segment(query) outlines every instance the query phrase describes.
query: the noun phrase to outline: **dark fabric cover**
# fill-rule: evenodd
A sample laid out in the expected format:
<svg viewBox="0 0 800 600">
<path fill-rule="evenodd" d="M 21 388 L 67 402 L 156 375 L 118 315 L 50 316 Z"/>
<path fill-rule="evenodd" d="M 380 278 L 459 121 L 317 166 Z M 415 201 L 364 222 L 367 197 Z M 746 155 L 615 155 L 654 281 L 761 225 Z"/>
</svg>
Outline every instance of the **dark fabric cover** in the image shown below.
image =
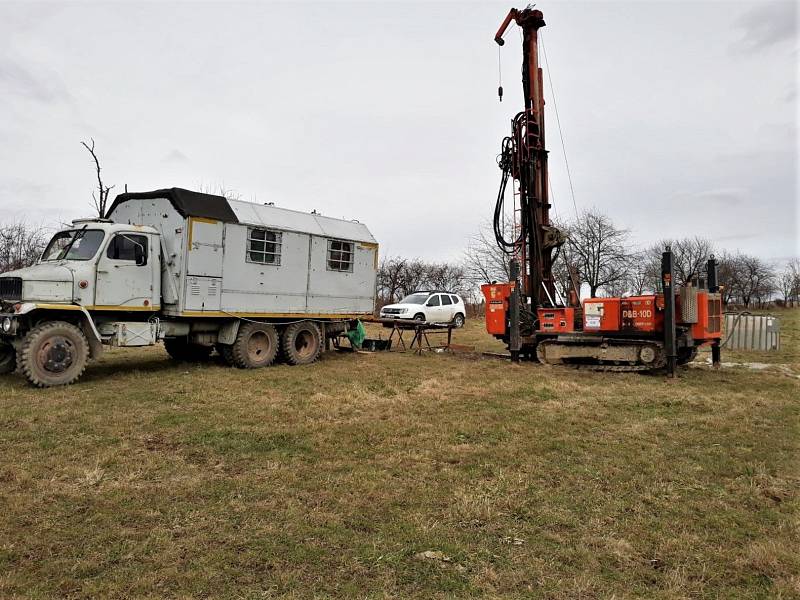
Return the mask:
<svg viewBox="0 0 800 600">
<path fill-rule="evenodd" d="M 227 222 L 238 223 L 238 219 L 225 197 L 201 193 L 179 188 L 169 188 L 154 191 L 125 193 L 117 195 L 105 218 L 110 218 L 113 212 L 118 205 L 128 200 L 137 199 L 155 199 L 164 198 L 169 199 L 174 208 L 184 217 L 203 217 Z"/>
</svg>

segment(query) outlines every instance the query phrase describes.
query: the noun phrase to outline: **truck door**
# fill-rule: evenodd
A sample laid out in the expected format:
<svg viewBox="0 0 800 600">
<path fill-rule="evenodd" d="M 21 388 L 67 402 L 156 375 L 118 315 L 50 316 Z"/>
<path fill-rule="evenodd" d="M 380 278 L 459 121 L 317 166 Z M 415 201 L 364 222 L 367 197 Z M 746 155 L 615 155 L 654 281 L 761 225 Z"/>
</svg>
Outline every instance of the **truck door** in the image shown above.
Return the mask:
<svg viewBox="0 0 800 600">
<path fill-rule="evenodd" d="M 220 221 L 196 217 L 190 217 L 189 222 L 189 245 L 187 257 L 187 274 L 202 277 L 213 277 L 218 278 L 222 276 L 224 223 Z"/>
<path fill-rule="evenodd" d="M 95 291 L 95 306 L 101 307 L 152 308 L 154 301 L 154 268 L 160 277 L 159 248 L 151 249 L 150 236 L 141 234 L 120 232 L 115 234 L 109 241 L 97 264 L 97 277 Z"/>
<path fill-rule="evenodd" d="M 189 217 L 189 226 L 185 295 L 184 309 L 192 311 L 216 311 L 221 309 L 222 273 L 224 250 L 224 223 L 218 220 L 196 217 Z"/>
</svg>

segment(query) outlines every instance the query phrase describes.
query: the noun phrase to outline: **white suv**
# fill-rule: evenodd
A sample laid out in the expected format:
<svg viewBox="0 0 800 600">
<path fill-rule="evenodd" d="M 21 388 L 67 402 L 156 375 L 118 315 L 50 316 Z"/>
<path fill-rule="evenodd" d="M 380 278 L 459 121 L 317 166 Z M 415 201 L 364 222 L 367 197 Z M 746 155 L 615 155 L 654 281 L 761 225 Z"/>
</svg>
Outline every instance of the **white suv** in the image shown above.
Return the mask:
<svg viewBox="0 0 800 600">
<path fill-rule="evenodd" d="M 433 291 L 435 292 L 420 291 L 407 296 L 397 303 L 384 306 L 380 311 L 380 317 L 390 319 L 404 319 L 424 321 L 434 323 L 453 323 L 457 328 L 464 325 L 466 312 L 464 303 L 460 296 L 447 292 Z"/>
</svg>

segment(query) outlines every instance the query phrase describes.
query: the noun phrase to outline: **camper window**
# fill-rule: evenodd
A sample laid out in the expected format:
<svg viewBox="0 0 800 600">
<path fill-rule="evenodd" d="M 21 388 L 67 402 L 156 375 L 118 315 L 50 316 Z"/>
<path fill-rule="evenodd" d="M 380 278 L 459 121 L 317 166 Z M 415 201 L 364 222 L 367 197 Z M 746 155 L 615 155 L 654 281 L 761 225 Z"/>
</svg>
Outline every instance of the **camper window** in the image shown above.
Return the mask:
<svg viewBox="0 0 800 600">
<path fill-rule="evenodd" d="M 280 265 L 281 246 L 281 233 L 274 231 L 264 229 L 252 228 L 248 228 L 247 246 L 246 261 L 254 263 L 272 265 Z"/>
<path fill-rule="evenodd" d="M 353 272 L 353 243 L 339 240 L 328 240 L 327 261 L 327 266 L 328 270 L 344 272 Z"/>
</svg>

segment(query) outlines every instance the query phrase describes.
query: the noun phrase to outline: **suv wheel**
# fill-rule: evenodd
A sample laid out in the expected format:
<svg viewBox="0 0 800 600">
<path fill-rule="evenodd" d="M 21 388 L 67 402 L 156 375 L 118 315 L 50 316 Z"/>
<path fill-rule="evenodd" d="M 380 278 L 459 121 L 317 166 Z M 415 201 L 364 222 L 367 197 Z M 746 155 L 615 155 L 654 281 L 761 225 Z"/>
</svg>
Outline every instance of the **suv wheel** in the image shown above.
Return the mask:
<svg viewBox="0 0 800 600">
<path fill-rule="evenodd" d="M 465 318 L 463 314 L 459 313 L 457 313 L 454 317 L 452 322 L 453 324 L 456 328 L 460 328 L 464 326 L 465 322 Z"/>
</svg>

